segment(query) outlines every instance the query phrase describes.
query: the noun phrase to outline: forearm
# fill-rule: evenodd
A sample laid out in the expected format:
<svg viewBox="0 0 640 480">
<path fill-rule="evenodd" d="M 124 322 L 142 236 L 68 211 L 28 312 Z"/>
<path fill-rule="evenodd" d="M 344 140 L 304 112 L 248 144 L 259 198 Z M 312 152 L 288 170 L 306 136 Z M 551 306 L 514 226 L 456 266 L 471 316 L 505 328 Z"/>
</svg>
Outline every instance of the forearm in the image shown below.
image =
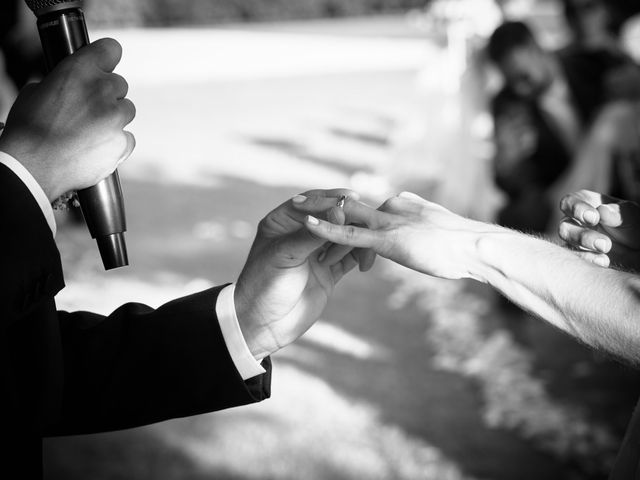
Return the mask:
<svg viewBox="0 0 640 480">
<path fill-rule="evenodd" d="M 634 363 L 640 363 L 640 280 L 633 275 L 609 269 L 603 269 L 583 260 L 572 252 L 544 240 L 498 227 L 491 226 L 476 236 L 475 253 L 471 277 L 491 285 L 517 304 L 587 344 L 607 351 Z"/>
</svg>

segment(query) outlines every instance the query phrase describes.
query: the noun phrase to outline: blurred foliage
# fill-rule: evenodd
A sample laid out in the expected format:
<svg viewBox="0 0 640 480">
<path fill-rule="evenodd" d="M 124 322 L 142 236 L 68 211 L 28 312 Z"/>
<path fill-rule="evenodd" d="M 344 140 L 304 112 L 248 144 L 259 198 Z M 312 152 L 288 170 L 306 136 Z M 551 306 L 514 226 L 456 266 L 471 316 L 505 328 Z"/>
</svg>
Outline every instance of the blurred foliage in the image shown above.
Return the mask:
<svg viewBox="0 0 640 480">
<path fill-rule="evenodd" d="M 86 8 L 93 23 L 105 26 L 152 26 L 197 25 L 243 21 L 266 21 L 341 17 L 396 12 L 425 6 L 429 0 L 250 0 L 138 0 L 134 2 L 130 0 L 86 0 Z"/>
</svg>

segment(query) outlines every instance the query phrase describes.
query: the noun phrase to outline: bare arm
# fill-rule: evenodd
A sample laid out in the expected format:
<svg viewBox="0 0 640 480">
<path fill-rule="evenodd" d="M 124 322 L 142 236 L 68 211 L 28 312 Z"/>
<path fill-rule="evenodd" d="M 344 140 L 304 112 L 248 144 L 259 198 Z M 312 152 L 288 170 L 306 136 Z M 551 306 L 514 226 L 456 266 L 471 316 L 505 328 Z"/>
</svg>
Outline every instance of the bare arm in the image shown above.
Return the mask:
<svg viewBox="0 0 640 480">
<path fill-rule="evenodd" d="M 378 254 L 410 268 L 433 276 L 452 279 L 471 278 L 491 285 L 516 303 L 592 347 L 600 348 L 634 363 L 640 363 L 640 278 L 630 274 L 602 268 L 584 260 L 571 251 L 541 239 L 497 226 L 466 219 L 410 193 L 404 193 L 387 201 L 377 210 L 349 198 L 344 207 L 347 223 L 361 224 L 367 227 L 339 226 L 311 217 L 307 218 L 307 228 L 317 236 L 339 244 L 372 249 Z M 329 253 L 324 260 L 332 259 Z"/>
<path fill-rule="evenodd" d="M 592 347 L 602 349 L 635 364 L 640 363 L 640 279 L 632 274 L 603 268 L 585 261 L 571 251 L 545 241 L 516 232 L 496 229 L 482 234 L 478 237 L 476 249 L 477 261 L 477 271 L 473 273 L 474 278 L 491 285 L 519 305 Z"/>
</svg>

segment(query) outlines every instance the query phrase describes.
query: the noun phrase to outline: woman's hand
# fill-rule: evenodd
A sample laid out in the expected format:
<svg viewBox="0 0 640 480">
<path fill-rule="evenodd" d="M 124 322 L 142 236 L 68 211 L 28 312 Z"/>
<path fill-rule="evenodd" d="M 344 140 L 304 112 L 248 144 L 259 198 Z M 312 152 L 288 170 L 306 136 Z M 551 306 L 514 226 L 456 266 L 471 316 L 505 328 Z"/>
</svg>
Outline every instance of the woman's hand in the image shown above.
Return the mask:
<svg viewBox="0 0 640 480">
<path fill-rule="evenodd" d="M 469 268 L 473 266 L 477 241 L 482 233 L 496 227 L 460 217 L 439 205 L 428 201 L 412 193 L 405 192 L 389 199 L 376 210 L 356 200 L 348 198 L 343 206 L 346 225 L 339 225 L 310 216 L 305 221 L 306 228 L 314 235 L 325 240 L 352 248 L 371 249 L 377 254 L 412 269 L 431 275 L 443 278 L 453 279 L 474 277 Z M 339 246 L 332 246 L 322 261 L 331 262 L 336 260 L 336 256 L 344 255 L 344 249 Z"/>
</svg>

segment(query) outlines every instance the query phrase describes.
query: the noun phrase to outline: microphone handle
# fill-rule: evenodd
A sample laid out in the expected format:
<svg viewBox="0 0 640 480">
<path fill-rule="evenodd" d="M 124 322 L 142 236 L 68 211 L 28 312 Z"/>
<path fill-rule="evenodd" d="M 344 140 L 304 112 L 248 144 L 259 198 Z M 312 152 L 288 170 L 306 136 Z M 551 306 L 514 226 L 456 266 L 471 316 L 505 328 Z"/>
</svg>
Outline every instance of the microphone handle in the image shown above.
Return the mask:
<svg viewBox="0 0 640 480">
<path fill-rule="evenodd" d="M 122 191 L 117 170 L 115 172 L 94 186 L 78 191 L 78 195 L 82 212 L 92 238 L 96 239 L 105 270 L 128 265 L 128 258 L 124 235 L 126 228 L 126 221 Z M 90 42 L 83 13 L 79 7 L 61 10 L 38 16 L 37 24 L 45 58 L 47 70 L 50 71 L 62 60 Z"/>
</svg>

